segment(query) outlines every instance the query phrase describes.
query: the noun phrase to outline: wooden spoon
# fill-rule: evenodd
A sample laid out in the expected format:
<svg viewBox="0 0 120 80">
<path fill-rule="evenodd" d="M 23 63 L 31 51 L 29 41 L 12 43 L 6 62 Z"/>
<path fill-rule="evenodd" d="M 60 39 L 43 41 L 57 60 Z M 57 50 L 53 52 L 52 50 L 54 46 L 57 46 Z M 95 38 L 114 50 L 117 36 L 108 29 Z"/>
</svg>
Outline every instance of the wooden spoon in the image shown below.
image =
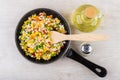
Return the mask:
<svg viewBox="0 0 120 80">
<path fill-rule="evenodd" d="M 57 43 L 61 41 L 68 40 L 82 41 L 90 42 L 97 41 L 101 41 L 109 39 L 108 38 L 108 36 L 103 34 L 94 34 L 88 33 L 80 34 L 76 34 L 68 35 L 60 33 L 56 31 L 52 31 L 51 37 L 53 42 L 53 43 Z"/>
</svg>

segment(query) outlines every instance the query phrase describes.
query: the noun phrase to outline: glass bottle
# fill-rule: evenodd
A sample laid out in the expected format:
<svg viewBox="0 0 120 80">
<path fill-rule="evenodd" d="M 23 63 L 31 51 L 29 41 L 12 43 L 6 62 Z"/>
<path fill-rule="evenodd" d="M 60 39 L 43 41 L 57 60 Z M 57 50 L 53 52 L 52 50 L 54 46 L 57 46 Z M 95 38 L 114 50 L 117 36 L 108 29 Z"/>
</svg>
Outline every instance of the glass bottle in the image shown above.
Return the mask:
<svg viewBox="0 0 120 80">
<path fill-rule="evenodd" d="M 74 26 L 79 30 L 83 32 L 91 32 L 97 29 L 100 23 L 103 16 L 95 6 L 88 4 L 84 4 L 86 5 L 83 5 L 79 7 L 73 12 L 72 17 L 71 19 Z"/>
</svg>

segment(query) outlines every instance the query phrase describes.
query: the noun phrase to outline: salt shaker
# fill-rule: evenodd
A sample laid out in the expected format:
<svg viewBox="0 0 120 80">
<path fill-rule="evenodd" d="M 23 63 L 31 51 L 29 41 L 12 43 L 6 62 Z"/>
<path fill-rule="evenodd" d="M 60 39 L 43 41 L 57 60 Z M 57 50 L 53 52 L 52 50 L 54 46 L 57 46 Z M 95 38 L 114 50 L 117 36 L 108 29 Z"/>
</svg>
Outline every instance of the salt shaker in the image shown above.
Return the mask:
<svg viewBox="0 0 120 80">
<path fill-rule="evenodd" d="M 80 51 L 82 55 L 86 56 L 91 54 L 93 49 L 92 48 L 91 44 L 89 43 L 83 42 L 80 46 Z"/>
</svg>

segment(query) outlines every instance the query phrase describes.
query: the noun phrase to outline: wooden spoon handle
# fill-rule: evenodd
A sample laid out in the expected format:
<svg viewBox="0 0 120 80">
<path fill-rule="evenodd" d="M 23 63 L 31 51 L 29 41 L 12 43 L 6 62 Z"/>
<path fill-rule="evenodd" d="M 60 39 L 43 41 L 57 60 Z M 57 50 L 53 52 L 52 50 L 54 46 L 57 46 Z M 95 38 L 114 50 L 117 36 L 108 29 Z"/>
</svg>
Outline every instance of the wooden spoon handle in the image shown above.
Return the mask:
<svg viewBox="0 0 120 80">
<path fill-rule="evenodd" d="M 87 33 L 83 34 L 79 34 L 71 35 L 67 35 L 65 36 L 65 40 L 70 40 L 83 41 L 91 42 L 94 41 L 98 41 L 107 40 L 108 38 L 108 36 L 103 34 L 94 34 Z"/>
</svg>

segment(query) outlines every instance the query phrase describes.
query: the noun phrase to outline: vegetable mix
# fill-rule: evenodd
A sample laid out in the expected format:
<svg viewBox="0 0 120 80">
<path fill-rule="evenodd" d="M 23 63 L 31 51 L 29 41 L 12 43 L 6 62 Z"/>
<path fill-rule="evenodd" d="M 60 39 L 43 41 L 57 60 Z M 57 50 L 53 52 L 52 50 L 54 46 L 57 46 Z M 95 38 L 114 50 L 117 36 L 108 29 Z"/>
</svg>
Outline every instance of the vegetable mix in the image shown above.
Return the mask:
<svg viewBox="0 0 120 80">
<path fill-rule="evenodd" d="M 51 36 L 51 31 L 55 30 L 56 31 L 60 32 L 61 33 L 66 33 L 66 32 L 64 28 L 64 24 L 63 26 L 58 18 L 53 18 L 53 16 L 51 15 L 46 15 L 46 13 L 44 12 L 40 12 L 39 15 L 37 15 L 35 14 L 29 17 L 28 18 L 21 27 L 22 27 L 22 29 L 20 33 L 19 39 L 20 41 L 20 45 L 23 50 L 24 50 L 26 55 L 36 59 L 39 60 L 43 59 L 44 60 L 49 60 L 53 57 L 59 54 L 60 50 L 64 45 L 65 42 L 61 42 L 54 44 L 52 44 L 52 40 L 50 36 Z"/>
</svg>

